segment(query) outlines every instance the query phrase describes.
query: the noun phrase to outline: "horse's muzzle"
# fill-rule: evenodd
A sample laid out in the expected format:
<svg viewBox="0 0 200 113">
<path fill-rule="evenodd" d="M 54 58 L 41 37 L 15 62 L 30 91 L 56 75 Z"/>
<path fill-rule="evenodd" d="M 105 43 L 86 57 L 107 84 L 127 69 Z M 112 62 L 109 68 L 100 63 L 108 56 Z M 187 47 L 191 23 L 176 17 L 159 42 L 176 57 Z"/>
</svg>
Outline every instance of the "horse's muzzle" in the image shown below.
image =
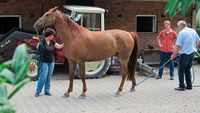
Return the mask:
<svg viewBox="0 0 200 113">
<path fill-rule="evenodd" d="M 41 25 L 39 21 L 36 21 L 33 26 L 33 28 L 37 31 L 35 32 L 39 32 L 38 33 L 42 31 L 43 27 L 42 23 Z"/>
<path fill-rule="evenodd" d="M 34 29 L 40 29 L 41 27 L 41 26 L 38 21 L 36 21 L 33 26 Z"/>
<path fill-rule="evenodd" d="M 34 29 L 37 29 L 36 24 L 36 22 L 33 26 Z"/>
</svg>

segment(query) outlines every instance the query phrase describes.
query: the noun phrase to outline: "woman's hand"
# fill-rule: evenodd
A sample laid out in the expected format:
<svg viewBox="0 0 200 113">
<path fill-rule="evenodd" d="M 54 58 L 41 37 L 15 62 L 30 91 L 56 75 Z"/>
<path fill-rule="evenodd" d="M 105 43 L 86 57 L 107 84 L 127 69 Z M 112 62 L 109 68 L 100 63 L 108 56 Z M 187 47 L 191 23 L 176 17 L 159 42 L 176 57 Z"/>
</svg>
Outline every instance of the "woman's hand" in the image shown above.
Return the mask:
<svg viewBox="0 0 200 113">
<path fill-rule="evenodd" d="M 55 43 L 55 48 L 58 49 L 62 49 L 64 46 L 63 42 L 62 44 Z"/>
</svg>

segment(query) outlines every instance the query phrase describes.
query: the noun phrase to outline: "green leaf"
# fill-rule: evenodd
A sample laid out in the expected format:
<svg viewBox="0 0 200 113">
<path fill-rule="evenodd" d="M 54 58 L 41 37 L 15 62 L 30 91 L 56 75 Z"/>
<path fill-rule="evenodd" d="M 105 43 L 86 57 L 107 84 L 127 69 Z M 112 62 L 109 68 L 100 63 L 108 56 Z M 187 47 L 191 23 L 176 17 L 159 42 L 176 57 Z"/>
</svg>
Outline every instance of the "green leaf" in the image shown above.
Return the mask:
<svg viewBox="0 0 200 113">
<path fill-rule="evenodd" d="M 196 12 L 198 12 L 200 7 L 200 0 L 195 0 L 196 10 Z"/>
<path fill-rule="evenodd" d="M 200 12 L 197 12 L 196 15 L 196 30 L 199 36 L 200 34 Z"/>
<path fill-rule="evenodd" d="M 7 89 L 5 85 L 4 84 L 0 84 L 0 96 L 2 97 L 6 97 L 7 95 Z"/>
<path fill-rule="evenodd" d="M 6 68 L 8 68 L 12 61 L 6 61 L 8 62 L 4 62 L 4 63 L 0 65 L 0 72 Z"/>
<path fill-rule="evenodd" d="M 7 90 L 5 85 L 4 84 L 0 84 L 0 106 L 3 106 L 9 103 L 7 97 Z"/>
<path fill-rule="evenodd" d="M 9 103 L 8 99 L 6 98 L 8 97 L 0 97 L 0 106 L 3 106 Z"/>
<path fill-rule="evenodd" d="M 2 78 L 0 78 L 0 84 L 5 83 L 6 79 Z"/>
<path fill-rule="evenodd" d="M 14 88 L 10 93 L 8 96 L 8 99 L 11 99 L 15 94 L 16 93 L 26 84 L 31 81 L 29 80 L 31 79 L 27 78 L 21 81 L 17 84 L 16 84 Z"/>
<path fill-rule="evenodd" d="M 11 66 L 14 71 L 14 72 L 18 72 L 23 65 L 24 65 L 24 61 L 26 53 L 26 50 L 27 48 L 25 44 L 22 44 L 18 46 L 15 51 L 12 59 L 12 65 Z"/>
<path fill-rule="evenodd" d="M 29 58 L 26 60 L 26 62 L 16 74 L 15 80 L 15 84 L 16 84 L 25 78 L 29 69 L 30 65 L 31 57 L 27 57 Z"/>
<path fill-rule="evenodd" d="M 181 12 L 184 17 L 186 17 L 187 13 L 189 8 L 193 2 L 193 0 L 182 0 Z"/>
<path fill-rule="evenodd" d="M 180 10 L 181 0 L 169 0 L 166 6 L 165 10 L 165 14 L 168 13 L 169 13 L 170 17 L 173 17 L 177 12 L 178 11 Z"/>
<path fill-rule="evenodd" d="M 16 110 L 13 108 L 10 107 L 6 108 L 0 109 L 0 113 L 16 113 Z"/>
<path fill-rule="evenodd" d="M 182 17 L 186 17 L 189 9 L 192 4 L 195 4 L 196 6 L 196 11 L 197 13 L 200 7 L 200 0 L 169 0 L 165 8 L 165 14 L 164 12 L 165 16 L 168 12 L 169 14 L 169 16 L 172 17 L 176 15 L 180 10 L 182 12 L 180 13 L 184 16 Z"/>
<path fill-rule="evenodd" d="M 12 84 L 13 84 L 15 80 L 15 76 L 14 73 L 7 69 L 4 69 L 4 70 L 0 72 L 0 78 L 1 78 L 7 81 L 7 83 Z"/>
</svg>

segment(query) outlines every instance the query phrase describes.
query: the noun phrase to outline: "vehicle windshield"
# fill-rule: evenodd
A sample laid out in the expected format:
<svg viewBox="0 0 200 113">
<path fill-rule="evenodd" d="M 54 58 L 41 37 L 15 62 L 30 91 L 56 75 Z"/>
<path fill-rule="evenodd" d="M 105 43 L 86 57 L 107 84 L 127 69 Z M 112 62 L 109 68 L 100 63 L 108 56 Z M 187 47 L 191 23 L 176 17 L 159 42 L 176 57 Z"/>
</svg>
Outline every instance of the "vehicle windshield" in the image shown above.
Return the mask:
<svg viewBox="0 0 200 113">
<path fill-rule="evenodd" d="M 101 29 L 101 24 L 100 26 L 101 22 L 101 15 L 99 14 L 83 14 L 83 24 L 82 25 L 92 31 L 100 31 Z"/>
<path fill-rule="evenodd" d="M 72 12 L 69 10 L 68 9 L 65 13 L 72 16 L 73 19 L 80 25 L 86 28 L 87 28 L 92 31 L 100 31 L 101 29 L 101 14 L 95 13 L 82 13 Z"/>
</svg>

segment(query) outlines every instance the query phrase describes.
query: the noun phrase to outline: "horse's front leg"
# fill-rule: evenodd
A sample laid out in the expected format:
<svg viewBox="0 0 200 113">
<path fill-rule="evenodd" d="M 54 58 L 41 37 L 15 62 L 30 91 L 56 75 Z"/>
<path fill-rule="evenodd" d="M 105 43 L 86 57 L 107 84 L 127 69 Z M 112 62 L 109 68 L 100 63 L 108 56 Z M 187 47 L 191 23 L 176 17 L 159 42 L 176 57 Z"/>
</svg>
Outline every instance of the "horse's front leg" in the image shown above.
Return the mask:
<svg viewBox="0 0 200 113">
<path fill-rule="evenodd" d="M 120 85 L 117 92 L 115 93 L 118 95 L 120 95 L 123 90 L 124 84 L 128 73 L 127 66 L 127 61 L 123 60 L 121 60 L 120 64 L 121 62 L 121 71 L 122 77 Z"/>
<path fill-rule="evenodd" d="M 69 97 L 70 94 L 73 90 L 73 81 L 75 73 L 73 72 L 75 72 L 76 64 L 76 63 L 70 60 L 68 60 L 69 68 L 69 86 L 67 91 L 64 95 L 64 97 Z"/>
<path fill-rule="evenodd" d="M 79 98 L 85 98 L 86 96 L 87 87 L 85 77 L 85 62 L 80 62 L 82 63 L 79 63 L 80 72 L 80 76 L 82 81 L 83 89 L 81 94 Z"/>
</svg>

